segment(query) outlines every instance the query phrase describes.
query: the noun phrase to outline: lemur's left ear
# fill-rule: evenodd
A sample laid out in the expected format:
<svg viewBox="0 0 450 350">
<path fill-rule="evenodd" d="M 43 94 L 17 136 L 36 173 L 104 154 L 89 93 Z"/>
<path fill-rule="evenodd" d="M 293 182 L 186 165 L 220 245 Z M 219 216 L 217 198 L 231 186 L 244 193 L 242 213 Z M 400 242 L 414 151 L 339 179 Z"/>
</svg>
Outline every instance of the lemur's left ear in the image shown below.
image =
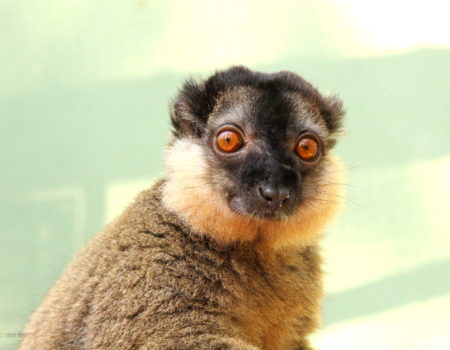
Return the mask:
<svg viewBox="0 0 450 350">
<path fill-rule="evenodd" d="M 186 81 L 180 90 L 171 107 L 171 120 L 173 128 L 172 131 L 175 137 L 189 137 L 187 136 L 197 137 L 201 136 L 205 127 L 209 114 L 213 107 L 212 99 L 208 95 L 204 82 L 196 82 L 192 79 Z"/>
<path fill-rule="evenodd" d="M 323 103 L 320 105 L 321 113 L 330 132 L 331 133 L 335 133 L 341 131 L 343 117 L 345 113 L 343 106 L 342 101 L 335 96 L 323 96 L 322 99 Z"/>
<path fill-rule="evenodd" d="M 330 133 L 327 144 L 329 148 L 333 147 L 336 142 L 336 138 L 339 136 L 342 129 L 342 125 L 343 117 L 345 113 L 342 102 L 335 96 L 325 96 L 321 98 L 320 108 L 320 112 L 325 122 Z"/>
</svg>

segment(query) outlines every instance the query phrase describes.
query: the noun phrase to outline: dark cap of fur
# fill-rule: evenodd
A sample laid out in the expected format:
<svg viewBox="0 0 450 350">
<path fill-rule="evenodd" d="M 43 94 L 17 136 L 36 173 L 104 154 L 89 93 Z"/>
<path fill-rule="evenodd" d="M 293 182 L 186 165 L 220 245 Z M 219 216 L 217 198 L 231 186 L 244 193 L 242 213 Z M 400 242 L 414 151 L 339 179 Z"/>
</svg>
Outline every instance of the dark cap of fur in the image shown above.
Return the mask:
<svg viewBox="0 0 450 350">
<path fill-rule="evenodd" d="M 287 93 L 292 92 L 298 93 L 307 101 L 317 108 L 324 120 L 330 133 L 338 132 L 342 123 L 343 110 L 341 101 L 334 97 L 324 97 L 309 83 L 297 74 L 287 71 L 283 71 L 271 74 L 256 72 L 242 66 L 237 66 L 217 72 L 204 81 L 197 82 L 192 79 L 187 80 L 179 91 L 171 109 L 171 118 L 174 136 L 179 137 L 191 136 L 196 137 L 201 137 L 210 113 L 212 112 L 220 94 L 227 89 L 238 86 L 246 86 L 263 90 L 274 90 Z"/>
</svg>

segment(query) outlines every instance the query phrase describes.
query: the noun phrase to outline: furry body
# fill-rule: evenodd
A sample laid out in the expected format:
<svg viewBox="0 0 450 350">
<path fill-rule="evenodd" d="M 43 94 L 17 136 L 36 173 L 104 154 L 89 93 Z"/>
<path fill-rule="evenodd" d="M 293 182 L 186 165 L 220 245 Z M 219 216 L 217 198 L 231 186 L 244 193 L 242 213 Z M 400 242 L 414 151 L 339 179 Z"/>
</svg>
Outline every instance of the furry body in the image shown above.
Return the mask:
<svg viewBox="0 0 450 350">
<path fill-rule="evenodd" d="M 321 295 L 319 258 L 315 245 L 300 249 L 291 248 L 278 253 L 264 254 L 255 250 L 253 243 L 228 246 L 218 243 L 209 237 L 195 234 L 161 205 L 161 183 L 152 189 L 142 193 L 123 215 L 96 237 L 82 250 L 50 292 L 33 317 L 26 331 L 29 335 L 22 343 L 21 349 L 218 349 L 293 349 L 302 342 L 302 337 L 317 325 L 318 303 Z"/>
<path fill-rule="evenodd" d="M 172 117 L 174 137 L 167 150 L 167 176 L 148 190 L 141 193 L 125 212 L 90 241 L 67 268 L 32 316 L 19 349 L 142 350 L 186 350 L 191 349 L 232 350 L 290 350 L 309 349 L 307 336 L 318 326 L 322 291 L 318 241 L 324 228 L 339 206 L 342 169 L 331 151 L 342 113 L 339 104 L 323 98 L 307 83 L 290 73 L 260 74 L 238 67 L 215 75 L 204 84 L 187 83 L 176 101 Z M 247 137 L 244 149 L 231 155 L 218 154 L 213 148 L 214 132 L 225 123 L 236 123 Z M 321 138 L 322 152 L 320 161 L 313 166 L 297 160 L 290 149 L 298 134 L 305 129 L 315 133 Z M 286 204 L 268 211 L 265 200 L 253 189 L 264 185 L 283 186 L 287 183 L 291 191 Z"/>
</svg>

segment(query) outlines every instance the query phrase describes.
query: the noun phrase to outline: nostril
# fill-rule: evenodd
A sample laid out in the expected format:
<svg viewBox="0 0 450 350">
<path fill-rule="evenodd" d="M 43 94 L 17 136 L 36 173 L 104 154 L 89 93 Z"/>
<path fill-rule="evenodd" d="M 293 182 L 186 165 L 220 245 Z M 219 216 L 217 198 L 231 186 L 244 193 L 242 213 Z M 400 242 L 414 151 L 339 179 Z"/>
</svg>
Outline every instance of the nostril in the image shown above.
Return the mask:
<svg viewBox="0 0 450 350">
<path fill-rule="evenodd" d="M 270 192 L 273 192 L 269 190 L 271 189 L 264 189 L 263 187 L 259 187 L 259 193 L 264 199 L 270 203 L 274 200 L 273 199 Z"/>
<path fill-rule="evenodd" d="M 279 192 L 279 198 L 281 205 L 284 205 L 287 200 L 289 199 L 290 195 L 290 191 L 286 189 L 281 189 Z"/>
</svg>

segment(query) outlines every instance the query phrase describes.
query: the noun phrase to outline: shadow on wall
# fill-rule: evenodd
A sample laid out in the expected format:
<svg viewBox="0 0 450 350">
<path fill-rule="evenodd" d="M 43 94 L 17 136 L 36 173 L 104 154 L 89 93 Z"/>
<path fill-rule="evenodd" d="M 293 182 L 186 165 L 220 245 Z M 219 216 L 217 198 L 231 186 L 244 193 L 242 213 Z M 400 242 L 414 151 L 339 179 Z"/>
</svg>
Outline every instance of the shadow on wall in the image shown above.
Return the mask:
<svg viewBox="0 0 450 350">
<path fill-rule="evenodd" d="M 2 188 L 0 220 L 4 238 L 0 253 L 0 278 L 3 282 L 0 299 L 1 329 L 20 329 L 26 316 L 82 242 L 102 227 L 105 213 L 105 185 L 110 182 L 159 175 L 162 168 L 162 151 L 169 134 L 167 105 L 184 77 L 167 73 L 148 79 L 93 87 L 65 89 L 56 87 L 34 94 L 4 97 L 0 101 L 2 148 L 7 151 L 2 158 L 3 169 L 0 175 Z M 265 71 L 292 70 L 302 75 L 324 91 L 337 92 L 345 102 L 348 111 L 347 126 L 349 134 L 337 150 L 350 165 L 363 163 L 365 167 L 377 167 L 430 160 L 449 154 L 450 109 L 448 69 L 450 50 L 422 50 L 401 55 L 355 59 L 305 60 L 294 58 L 261 67 L 251 67 Z M 432 286 L 421 294 L 391 293 L 392 289 L 407 288 L 410 275 L 426 283 L 429 274 L 444 275 L 444 263 L 437 263 L 401 275 L 388 277 L 376 283 L 331 296 L 327 310 L 327 322 L 332 323 L 380 311 L 419 298 L 427 298 L 450 291 L 448 283 Z"/>
<path fill-rule="evenodd" d="M 324 313 L 326 326 L 360 317 L 366 317 L 384 311 L 411 303 L 423 301 L 450 294 L 450 279 L 447 278 L 450 264 L 450 259 L 424 265 L 399 274 L 390 275 L 380 280 L 359 287 L 329 295 L 325 302 Z"/>
</svg>

